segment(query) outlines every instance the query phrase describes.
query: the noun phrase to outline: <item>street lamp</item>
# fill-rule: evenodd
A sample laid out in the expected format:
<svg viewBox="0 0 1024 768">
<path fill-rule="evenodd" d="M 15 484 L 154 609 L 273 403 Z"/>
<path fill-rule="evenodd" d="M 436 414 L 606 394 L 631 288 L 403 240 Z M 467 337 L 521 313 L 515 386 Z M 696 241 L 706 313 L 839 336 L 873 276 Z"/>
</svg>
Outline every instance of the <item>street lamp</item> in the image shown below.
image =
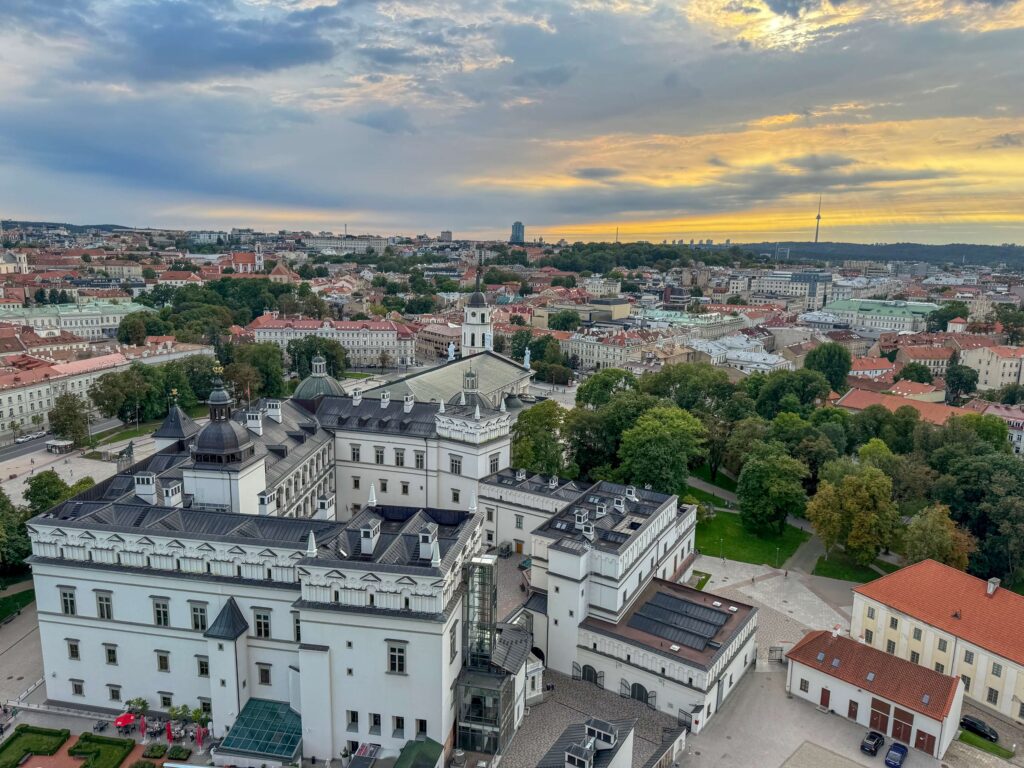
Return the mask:
<svg viewBox="0 0 1024 768">
<path fill-rule="evenodd" d="M 777 546 L 776 551 L 776 559 L 775 564 L 776 570 L 779 566 L 780 547 Z"/>
<path fill-rule="evenodd" d="M 721 536 L 719 540 L 720 546 L 720 556 L 724 561 L 724 541 L 722 537 Z"/>
</svg>

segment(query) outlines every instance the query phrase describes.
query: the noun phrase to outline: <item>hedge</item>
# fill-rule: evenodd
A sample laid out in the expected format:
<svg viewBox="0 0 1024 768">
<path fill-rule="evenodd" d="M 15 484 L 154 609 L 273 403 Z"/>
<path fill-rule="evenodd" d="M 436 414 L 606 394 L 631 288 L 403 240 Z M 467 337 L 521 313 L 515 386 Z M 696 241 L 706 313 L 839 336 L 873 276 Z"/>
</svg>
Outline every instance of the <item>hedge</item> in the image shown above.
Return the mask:
<svg viewBox="0 0 1024 768">
<path fill-rule="evenodd" d="M 142 756 L 145 758 L 151 758 L 158 759 L 164 757 L 167 751 L 167 747 L 166 744 L 156 742 L 147 746 L 144 751 Z"/>
<path fill-rule="evenodd" d="M 168 751 L 167 756 L 169 760 L 179 761 L 187 760 L 191 754 L 191 749 L 178 745 L 173 745 Z"/>
<path fill-rule="evenodd" d="M 54 755 L 70 737 L 70 731 L 65 729 L 61 730 L 43 728 L 20 723 L 15 729 L 13 733 L 0 747 L 0 768 L 15 768 L 26 754 L 43 755 Z"/>
<path fill-rule="evenodd" d="M 129 755 L 134 748 L 136 743 L 132 740 L 101 736 L 85 733 L 80 736 L 77 743 L 69 749 L 69 755 L 86 758 L 82 768 L 118 768 Z"/>
</svg>

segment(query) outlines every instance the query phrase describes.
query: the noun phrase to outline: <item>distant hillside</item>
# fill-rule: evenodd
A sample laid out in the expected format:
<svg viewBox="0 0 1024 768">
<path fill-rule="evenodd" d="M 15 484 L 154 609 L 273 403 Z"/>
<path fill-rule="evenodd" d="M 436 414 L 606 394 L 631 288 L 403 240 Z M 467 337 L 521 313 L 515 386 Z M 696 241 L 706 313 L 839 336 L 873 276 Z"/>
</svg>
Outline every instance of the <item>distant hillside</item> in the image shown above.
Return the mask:
<svg viewBox="0 0 1024 768">
<path fill-rule="evenodd" d="M 808 242 L 790 242 L 768 243 L 748 244 L 741 246 L 756 253 L 775 253 L 777 248 L 790 249 L 790 260 L 812 259 L 837 261 L 847 259 L 859 259 L 889 261 L 922 261 L 936 263 L 998 264 L 1003 262 L 1015 266 L 1024 266 L 1024 246 L 1009 245 L 1001 246 L 962 244 L 931 245 L 914 243 L 868 244 L 829 242 L 815 244 Z"/>
<path fill-rule="evenodd" d="M 130 229 L 131 228 L 121 225 L 108 224 L 88 225 L 78 225 L 66 223 L 54 222 L 26 221 L 12 220 L 0 220 L 4 229 L 20 227 L 36 228 L 45 227 L 59 227 L 67 229 L 69 232 L 80 233 L 92 230 L 110 231 Z"/>
</svg>

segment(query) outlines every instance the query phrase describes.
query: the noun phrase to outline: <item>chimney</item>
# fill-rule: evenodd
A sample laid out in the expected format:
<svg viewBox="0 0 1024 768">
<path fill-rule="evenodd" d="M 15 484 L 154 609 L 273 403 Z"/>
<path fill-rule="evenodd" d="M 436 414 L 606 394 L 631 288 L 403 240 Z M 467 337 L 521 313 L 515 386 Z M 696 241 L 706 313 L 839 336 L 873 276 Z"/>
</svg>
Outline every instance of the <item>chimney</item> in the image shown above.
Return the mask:
<svg viewBox="0 0 1024 768">
<path fill-rule="evenodd" d="M 558 475 L 552 475 L 548 482 L 548 487 L 552 489 L 557 488 L 559 481 Z"/>
<path fill-rule="evenodd" d="M 526 471 L 523 469 L 517 469 L 515 476 L 516 481 L 523 482 L 526 478 Z"/>
<path fill-rule="evenodd" d="M 182 489 L 183 487 L 181 481 L 174 481 L 162 489 L 163 501 L 163 506 L 167 507 L 178 508 L 182 507 L 183 496 Z"/>
<path fill-rule="evenodd" d="M 262 415 L 259 410 L 251 410 L 246 412 L 246 427 L 249 431 L 258 436 L 263 436 Z"/>
<path fill-rule="evenodd" d="M 282 422 L 281 404 L 279 400 L 266 400 L 267 417 L 275 422 L 279 424 Z M 261 432 L 257 434 L 263 434 Z"/>
<path fill-rule="evenodd" d="M 258 494 L 258 511 L 260 516 L 275 514 L 277 510 L 276 505 L 276 491 L 265 491 Z"/>
<path fill-rule="evenodd" d="M 988 580 L 986 592 L 989 597 L 993 596 L 996 592 L 1000 585 L 1000 579 L 995 577 Z"/>
<path fill-rule="evenodd" d="M 351 395 L 352 399 L 352 406 L 360 406 L 362 399 L 362 390 L 357 388 L 353 390 Z"/>
<path fill-rule="evenodd" d="M 414 403 L 414 398 L 412 394 L 405 394 L 403 402 L 403 409 L 404 413 L 409 413 L 412 411 Z"/>
<path fill-rule="evenodd" d="M 154 473 L 150 472 L 140 472 L 134 475 L 135 494 L 147 503 L 154 505 L 160 505 L 157 496 L 156 477 Z"/>
<path fill-rule="evenodd" d="M 436 531 L 432 528 L 426 528 L 420 532 L 419 539 L 419 559 L 424 560 L 431 560 L 433 555 L 433 548 L 436 541 Z"/>
<path fill-rule="evenodd" d="M 380 519 L 373 519 L 361 528 L 360 535 L 360 553 L 364 555 L 372 555 L 374 551 L 379 538 L 380 530 Z"/>
<path fill-rule="evenodd" d="M 382 410 L 388 408 L 390 401 L 390 392 L 384 391 L 381 395 L 380 402 L 380 406 Z"/>
</svg>

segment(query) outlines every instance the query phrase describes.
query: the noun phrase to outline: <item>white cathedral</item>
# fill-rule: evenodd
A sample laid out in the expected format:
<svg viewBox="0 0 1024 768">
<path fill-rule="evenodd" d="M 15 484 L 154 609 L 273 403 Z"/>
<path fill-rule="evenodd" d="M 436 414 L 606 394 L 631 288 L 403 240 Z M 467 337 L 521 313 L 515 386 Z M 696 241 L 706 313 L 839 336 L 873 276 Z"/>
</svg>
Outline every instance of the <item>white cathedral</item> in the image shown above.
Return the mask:
<svg viewBox="0 0 1024 768">
<path fill-rule="evenodd" d="M 216 765 L 273 766 L 311 757 L 398 755 L 411 742 L 431 742 L 446 756 L 454 748 L 500 755 L 515 735 L 529 704 L 542 699 L 544 665 L 669 711 L 693 731 L 703 727 L 756 656 L 756 610 L 681 586 L 692 570 L 695 511 L 671 496 L 606 482 L 588 483 L 535 476 L 510 468 L 511 430 L 518 413 L 531 405 L 529 369 L 491 351 L 490 309 L 479 291 L 467 303 L 462 358 L 366 392 L 344 393 L 320 357 L 289 400 L 264 399 L 240 410 L 219 380 L 209 398 L 210 422 L 201 428 L 175 405 L 155 434 L 158 452 L 28 522 L 48 702 L 95 713 L 118 712 L 129 698 L 143 697 L 156 712 L 184 703 L 210 712 Z M 497 551 L 504 553 L 513 548 L 531 556 L 530 589 L 507 616 L 499 616 Z"/>
</svg>

